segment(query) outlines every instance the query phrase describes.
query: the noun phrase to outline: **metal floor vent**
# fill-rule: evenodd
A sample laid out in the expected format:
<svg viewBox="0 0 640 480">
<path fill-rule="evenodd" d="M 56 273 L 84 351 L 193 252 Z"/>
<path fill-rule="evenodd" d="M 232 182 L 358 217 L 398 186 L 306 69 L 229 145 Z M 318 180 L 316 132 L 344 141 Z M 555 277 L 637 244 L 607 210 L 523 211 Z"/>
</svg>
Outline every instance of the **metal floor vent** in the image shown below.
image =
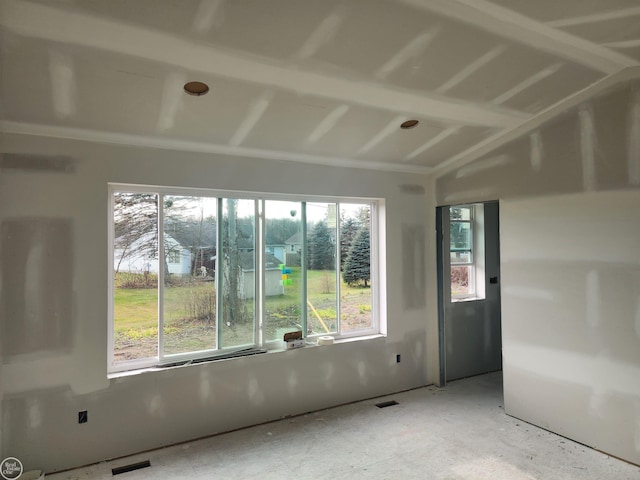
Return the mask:
<svg viewBox="0 0 640 480">
<path fill-rule="evenodd" d="M 120 474 L 125 473 L 144 468 L 151 466 L 149 460 L 145 460 L 145 461 L 119 467 L 112 469 L 112 475 L 114 476 Z"/>
<path fill-rule="evenodd" d="M 379 408 L 383 408 L 396 405 L 400 404 L 397 401 L 393 400 L 384 402 L 382 402 L 374 405 Z"/>
</svg>

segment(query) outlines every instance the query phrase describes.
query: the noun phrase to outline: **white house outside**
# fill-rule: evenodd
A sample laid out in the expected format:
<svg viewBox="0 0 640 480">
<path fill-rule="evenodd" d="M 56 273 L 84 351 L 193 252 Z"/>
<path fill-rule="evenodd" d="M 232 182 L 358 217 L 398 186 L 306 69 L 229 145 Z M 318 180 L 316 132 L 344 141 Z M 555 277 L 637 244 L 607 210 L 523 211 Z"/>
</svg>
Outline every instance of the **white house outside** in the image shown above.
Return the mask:
<svg viewBox="0 0 640 480">
<path fill-rule="evenodd" d="M 151 249 L 145 247 L 152 243 L 154 239 L 153 233 L 149 233 L 137 239 L 127 246 L 122 237 L 116 239 L 114 253 L 114 269 L 120 272 L 139 273 L 149 272 L 150 273 L 159 273 L 159 264 L 157 255 L 153 258 Z M 169 235 L 165 233 L 164 238 L 168 270 L 169 274 L 178 275 L 190 275 L 192 262 L 191 254 L 190 250 L 181 245 L 179 242 Z"/>
</svg>

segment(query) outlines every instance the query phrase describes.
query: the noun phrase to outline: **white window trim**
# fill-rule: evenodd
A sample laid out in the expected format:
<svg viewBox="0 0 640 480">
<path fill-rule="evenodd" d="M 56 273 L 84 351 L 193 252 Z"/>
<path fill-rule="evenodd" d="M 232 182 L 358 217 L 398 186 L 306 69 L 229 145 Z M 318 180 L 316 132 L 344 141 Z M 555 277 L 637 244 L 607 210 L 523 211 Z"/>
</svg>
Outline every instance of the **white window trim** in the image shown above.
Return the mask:
<svg viewBox="0 0 640 480">
<path fill-rule="evenodd" d="M 336 291 L 338 333 L 330 334 L 338 341 L 347 341 L 380 337 L 386 335 L 386 304 L 382 297 L 386 290 L 385 277 L 384 200 L 376 198 L 325 196 L 309 196 L 195 188 L 155 186 L 117 183 L 109 183 L 108 188 L 108 233 L 109 237 L 108 260 L 109 267 L 108 297 L 108 375 L 114 375 L 195 360 L 223 357 L 228 354 L 247 348 L 235 347 L 224 349 L 213 349 L 161 356 L 161 347 L 163 340 L 163 309 L 159 307 L 158 351 L 156 357 L 115 362 L 114 355 L 114 274 L 113 266 L 114 240 L 113 216 L 114 212 L 114 192 L 154 193 L 160 195 L 174 195 L 197 196 L 216 198 L 242 198 L 256 201 L 256 238 L 259 243 L 256 247 L 256 263 L 263 265 L 264 233 L 264 200 L 273 200 L 303 202 L 315 202 L 368 204 L 371 209 L 370 218 L 371 280 L 370 278 L 372 327 L 340 332 L 340 293 Z M 254 324 L 256 328 L 256 343 L 253 347 L 274 350 L 274 346 L 281 346 L 281 341 L 265 342 L 264 334 L 265 270 L 261 268 L 262 275 L 255 275 L 256 304 Z M 159 254 L 161 259 L 164 249 L 164 232 L 161 226 L 163 219 L 163 202 L 158 202 L 159 242 Z M 158 303 L 162 305 L 163 290 L 164 264 L 160 261 L 158 279 Z M 339 286 L 340 274 L 340 244 L 336 241 L 336 274 Z M 305 336 L 312 341 L 321 334 Z M 218 319 L 221 312 L 216 312 Z M 217 322 L 219 330 L 221 322 Z M 220 269 L 216 269 L 217 276 Z"/>
</svg>

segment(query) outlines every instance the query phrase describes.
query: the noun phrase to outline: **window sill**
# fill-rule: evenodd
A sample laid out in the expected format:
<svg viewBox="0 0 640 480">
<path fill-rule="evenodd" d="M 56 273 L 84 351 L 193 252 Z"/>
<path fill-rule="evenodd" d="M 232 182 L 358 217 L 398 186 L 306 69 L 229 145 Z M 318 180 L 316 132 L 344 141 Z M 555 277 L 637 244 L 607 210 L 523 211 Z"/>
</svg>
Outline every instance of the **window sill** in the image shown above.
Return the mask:
<svg viewBox="0 0 640 480">
<path fill-rule="evenodd" d="M 288 349 L 284 347 L 272 349 L 262 352 L 245 355 L 239 355 L 228 357 L 213 357 L 205 359 L 189 360 L 164 366 L 158 365 L 129 370 L 110 373 L 106 374 L 108 379 L 117 379 L 146 373 L 167 371 L 179 368 L 224 361 L 234 360 L 251 356 L 259 356 L 264 353 L 268 354 L 274 354 L 299 350 L 318 347 L 326 347 L 332 345 L 317 345 L 317 338 L 307 339 L 305 346 L 292 349 Z M 350 343 L 361 341 L 370 341 L 387 337 L 382 334 L 370 334 L 368 335 L 336 338 L 333 345 Z"/>
<path fill-rule="evenodd" d="M 471 297 L 453 298 L 452 297 L 451 302 L 454 303 L 470 302 L 477 301 L 481 301 L 485 300 L 485 297 L 476 297 L 475 296 Z"/>
</svg>

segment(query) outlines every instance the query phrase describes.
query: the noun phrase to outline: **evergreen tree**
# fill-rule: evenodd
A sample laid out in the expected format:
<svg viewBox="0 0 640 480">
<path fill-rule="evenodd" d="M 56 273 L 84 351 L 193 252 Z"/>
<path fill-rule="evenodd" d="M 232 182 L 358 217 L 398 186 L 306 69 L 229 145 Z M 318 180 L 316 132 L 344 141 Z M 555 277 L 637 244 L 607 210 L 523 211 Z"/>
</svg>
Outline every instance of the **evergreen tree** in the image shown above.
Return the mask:
<svg viewBox="0 0 640 480">
<path fill-rule="evenodd" d="M 346 261 L 354 239 L 358 232 L 361 226 L 357 220 L 351 217 L 343 218 L 342 216 L 340 230 L 340 252 L 341 270 L 344 271 L 344 266 Z"/>
<path fill-rule="evenodd" d="M 334 245 L 331 233 L 325 221 L 321 221 L 314 225 L 309 240 L 309 268 L 316 270 L 330 270 L 334 268 L 335 262 Z"/>
<path fill-rule="evenodd" d="M 355 285 L 360 281 L 364 281 L 364 287 L 368 286 L 368 282 L 370 279 L 370 235 L 369 228 L 363 226 L 359 231 L 354 240 L 350 251 L 344 266 L 343 273 L 343 280 L 349 285 Z"/>
</svg>

